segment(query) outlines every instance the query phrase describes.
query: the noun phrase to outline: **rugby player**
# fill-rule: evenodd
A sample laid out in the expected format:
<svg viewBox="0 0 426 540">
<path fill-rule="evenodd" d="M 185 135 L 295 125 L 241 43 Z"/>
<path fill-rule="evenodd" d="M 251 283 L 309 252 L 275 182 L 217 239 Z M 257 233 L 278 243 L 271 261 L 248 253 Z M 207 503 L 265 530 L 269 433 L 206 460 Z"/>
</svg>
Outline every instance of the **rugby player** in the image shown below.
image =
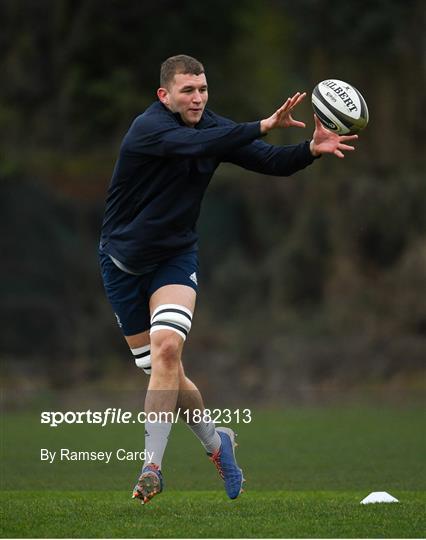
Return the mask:
<svg viewBox="0 0 426 540">
<path fill-rule="evenodd" d="M 305 127 L 304 123 L 293 119 L 292 112 L 307 94 L 297 92 L 269 117 L 253 122 L 237 123 L 206 108 L 208 97 L 208 86 L 203 64 L 186 54 L 165 59 L 161 67 L 158 99 L 133 121 L 122 142 L 109 187 L 99 249 L 102 275 L 106 293 L 137 366 L 150 376 L 145 402 L 145 413 L 173 412 L 179 407 L 184 410 L 204 409 L 202 397 L 195 384 L 186 376 L 182 361 L 182 350 L 192 324 L 198 286 L 197 232 L 196 225 L 205 191 L 217 167 L 223 162 L 229 162 L 249 170 L 276 176 L 288 176 L 312 164 L 318 156 L 328 153 L 343 159 L 344 153 L 355 149 L 347 143 L 358 136 L 340 136 L 325 129 L 315 116 L 315 129 L 312 139 L 296 145 L 276 146 L 266 143 L 263 137 L 272 130 L 290 127 Z M 223 479 L 227 495 L 233 500 L 240 494 L 244 479 L 234 455 L 235 433 L 229 428 L 216 428 L 213 422 L 197 422 L 185 415 L 189 427 L 198 438 Z M 172 424 L 164 421 L 145 422 L 145 451 L 153 457 L 152 462 L 144 463 L 132 495 L 145 503 L 163 490 L 162 461 Z"/>
</svg>

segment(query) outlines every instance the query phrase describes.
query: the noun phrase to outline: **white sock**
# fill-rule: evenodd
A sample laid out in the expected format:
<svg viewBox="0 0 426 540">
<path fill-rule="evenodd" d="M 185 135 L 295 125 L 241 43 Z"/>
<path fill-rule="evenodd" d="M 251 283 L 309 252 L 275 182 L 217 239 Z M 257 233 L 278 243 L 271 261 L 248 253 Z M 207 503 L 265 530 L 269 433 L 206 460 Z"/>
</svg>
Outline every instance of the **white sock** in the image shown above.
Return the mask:
<svg viewBox="0 0 426 540">
<path fill-rule="evenodd" d="M 221 444 L 221 440 L 219 435 L 216 431 L 214 422 L 207 423 L 202 421 L 193 424 L 193 425 L 188 424 L 188 426 L 198 438 L 201 442 L 207 452 L 211 454 L 218 450 Z"/>
<path fill-rule="evenodd" d="M 168 438 L 172 425 L 170 422 L 153 422 L 145 421 L 145 452 L 146 457 L 144 467 L 152 463 L 157 464 L 161 471 L 163 456 L 168 442 Z"/>
</svg>

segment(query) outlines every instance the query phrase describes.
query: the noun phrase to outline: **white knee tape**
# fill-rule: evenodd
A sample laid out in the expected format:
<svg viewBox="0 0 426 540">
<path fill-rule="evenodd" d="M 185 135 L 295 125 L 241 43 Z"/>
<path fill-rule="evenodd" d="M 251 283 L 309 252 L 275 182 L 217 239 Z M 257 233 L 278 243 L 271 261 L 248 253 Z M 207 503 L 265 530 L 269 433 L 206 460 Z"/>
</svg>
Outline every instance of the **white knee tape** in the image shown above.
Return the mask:
<svg viewBox="0 0 426 540">
<path fill-rule="evenodd" d="M 192 312 L 184 306 L 173 304 L 164 304 L 157 307 L 153 313 L 151 319 L 151 327 L 150 334 L 159 330 L 170 330 L 176 332 L 185 340 L 191 328 L 192 322 Z"/>
<path fill-rule="evenodd" d="M 136 366 L 142 369 L 146 374 L 151 375 L 151 371 L 150 344 L 145 346 L 131 349 L 132 354 L 133 354 Z"/>
</svg>

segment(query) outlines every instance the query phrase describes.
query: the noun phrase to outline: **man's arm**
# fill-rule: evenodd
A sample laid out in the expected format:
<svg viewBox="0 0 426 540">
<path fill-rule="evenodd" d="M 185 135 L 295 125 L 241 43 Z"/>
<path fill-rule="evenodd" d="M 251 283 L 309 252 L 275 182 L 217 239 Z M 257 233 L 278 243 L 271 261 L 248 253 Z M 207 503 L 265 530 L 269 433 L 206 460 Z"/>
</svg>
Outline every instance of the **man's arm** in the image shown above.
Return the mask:
<svg viewBox="0 0 426 540">
<path fill-rule="evenodd" d="M 260 121 L 237 124 L 226 119 L 216 127 L 197 129 L 181 126 L 174 117 L 158 115 L 141 116 L 136 119 L 124 139 L 122 149 L 130 153 L 151 155 L 161 157 L 184 156 L 195 157 L 208 156 L 217 157 L 228 155 L 231 162 L 233 151 L 248 145 L 263 135 L 274 129 L 290 127 L 305 127 L 304 123 L 293 119 L 291 115 L 292 109 L 301 102 L 307 94 L 298 92 L 269 117 Z M 358 138 L 355 136 L 340 136 L 325 129 L 315 116 L 316 127 L 310 146 L 310 157 L 304 150 L 291 149 L 291 147 L 269 147 L 269 151 L 265 152 L 265 147 L 257 145 L 253 147 L 255 156 L 250 160 L 258 163 L 252 166 L 258 167 L 260 163 L 260 154 L 265 153 L 268 163 L 275 156 L 279 161 L 278 169 L 285 165 L 285 170 L 295 171 L 306 166 L 312 162 L 312 158 L 325 153 L 331 153 L 344 158 L 343 151 L 355 149 L 342 143 Z M 291 172 L 269 174 L 293 174 Z M 289 166 L 283 163 L 290 159 Z M 307 156 L 311 161 L 305 163 Z M 234 156 L 237 161 L 241 158 Z M 246 153 L 246 159 L 250 158 Z"/>
<path fill-rule="evenodd" d="M 344 151 L 354 151 L 354 147 L 345 143 L 358 139 L 357 135 L 339 135 L 326 129 L 321 123 L 316 115 L 314 115 L 315 127 L 312 140 L 298 145 L 284 146 L 280 147 L 267 144 L 259 140 L 252 143 L 227 154 L 221 160 L 231 162 L 253 171 L 276 176 L 287 176 L 292 174 L 312 163 L 314 159 L 324 154 L 332 154 L 340 158 L 344 158 Z M 304 123 L 294 120 L 291 115 L 292 109 L 303 100 L 306 94 L 297 93 L 292 98 L 288 98 L 281 108 L 268 118 L 261 121 L 261 133 L 265 134 L 274 129 L 293 126 L 298 127 L 305 127 Z"/>
<path fill-rule="evenodd" d="M 193 157 L 210 156 L 219 156 L 241 146 L 246 145 L 261 136 L 259 121 L 239 124 L 234 123 L 203 129 L 197 129 L 181 126 L 172 118 L 164 120 L 160 123 L 156 121 L 156 117 L 149 118 L 139 117 L 131 127 L 123 142 L 124 150 L 132 153 L 152 155 L 160 157 L 185 156 Z"/>
<path fill-rule="evenodd" d="M 257 140 L 250 144 L 232 151 L 222 158 L 223 161 L 233 163 L 251 171 L 274 176 L 289 176 L 311 164 L 315 159 L 311 152 L 309 141 L 295 145 L 279 146 L 270 145 L 261 140 Z"/>
<path fill-rule="evenodd" d="M 274 128 L 295 126 L 304 127 L 303 123 L 293 120 L 291 116 L 291 110 L 307 95 L 298 93 L 289 99 L 271 116 L 258 122 L 238 123 L 227 121 L 216 126 L 203 129 L 196 129 L 183 126 L 170 114 L 159 114 L 143 115 L 137 118 L 132 125 L 123 142 L 123 150 L 130 153 L 151 155 L 160 157 L 175 156 L 186 156 L 193 157 L 210 156 L 214 157 L 223 155 L 235 149 L 248 144 Z"/>
</svg>

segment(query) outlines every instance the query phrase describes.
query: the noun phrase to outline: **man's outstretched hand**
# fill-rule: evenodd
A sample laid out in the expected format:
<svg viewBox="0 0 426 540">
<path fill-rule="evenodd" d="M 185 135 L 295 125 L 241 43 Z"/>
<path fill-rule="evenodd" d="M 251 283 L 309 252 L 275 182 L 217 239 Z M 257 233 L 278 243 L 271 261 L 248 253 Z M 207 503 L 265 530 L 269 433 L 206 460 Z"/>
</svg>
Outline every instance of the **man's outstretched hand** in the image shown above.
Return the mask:
<svg viewBox="0 0 426 540">
<path fill-rule="evenodd" d="M 344 158 L 344 151 L 351 151 L 355 150 L 355 147 L 345 144 L 345 142 L 358 139 L 357 135 L 339 135 L 326 129 L 321 123 L 317 116 L 314 114 L 315 128 L 312 141 L 310 143 L 310 148 L 312 155 L 316 157 L 326 153 L 333 154 L 340 158 Z"/>
<path fill-rule="evenodd" d="M 313 156 L 317 157 L 323 154 L 332 154 L 340 158 L 344 158 L 344 151 L 355 151 L 355 147 L 344 143 L 358 139 L 358 135 L 339 135 L 325 128 L 316 115 L 314 115 L 315 125 L 315 130 L 310 145 L 310 149 Z M 306 97 L 306 93 L 297 92 L 290 98 L 288 98 L 284 104 L 268 118 L 261 120 L 260 125 L 262 134 L 265 134 L 273 129 L 279 128 L 296 127 L 306 127 L 304 122 L 294 120 L 291 114 L 292 110 Z"/>
<path fill-rule="evenodd" d="M 261 120 L 261 133 L 265 134 L 271 130 L 277 128 L 298 127 L 305 128 L 305 123 L 293 119 L 291 113 L 294 108 L 306 97 L 306 93 L 297 92 L 296 94 L 286 100 L 284 104 L 268 118 Z"/>
</svg>

